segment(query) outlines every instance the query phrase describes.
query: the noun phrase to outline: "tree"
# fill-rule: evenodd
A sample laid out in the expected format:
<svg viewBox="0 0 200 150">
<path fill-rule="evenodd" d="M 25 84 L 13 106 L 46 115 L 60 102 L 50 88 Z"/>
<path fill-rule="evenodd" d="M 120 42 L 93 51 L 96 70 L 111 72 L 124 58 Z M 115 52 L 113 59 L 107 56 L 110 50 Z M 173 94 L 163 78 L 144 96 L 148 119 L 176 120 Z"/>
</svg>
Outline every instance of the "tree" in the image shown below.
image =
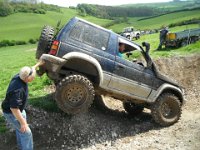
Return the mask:
<svg viewBox="0 0 200 150">
<path fill-rule="evenodd" d="M 7 16 L 13 13 L 13 9 L 11 5 L 9 4 L 7 0 L 0 0 L 0 16 Z"/>
</svg>

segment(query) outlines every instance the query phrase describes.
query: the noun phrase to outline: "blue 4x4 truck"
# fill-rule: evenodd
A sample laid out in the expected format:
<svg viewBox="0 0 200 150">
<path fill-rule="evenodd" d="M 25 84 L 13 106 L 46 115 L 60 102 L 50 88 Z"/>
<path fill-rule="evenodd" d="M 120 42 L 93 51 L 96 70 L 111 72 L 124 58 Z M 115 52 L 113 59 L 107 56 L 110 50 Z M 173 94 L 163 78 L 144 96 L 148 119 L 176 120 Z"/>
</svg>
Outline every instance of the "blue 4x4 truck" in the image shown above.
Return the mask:
<svg viewBox="0 0 200 150">
<path fill-rule="evenodd" d="M 101 95 L 107 95 L 113 97 L 122 101 L 124 108 L 129 114 L 134 115 L 142 112 L 144 108 L 151 109 L 152 116 L 157 123 L 163 126 L 168 126 L 173 124 L 179 120 L 181 113 L 181 108 L 184 103 L 183 90 L 178 85 L 168 78 L 160 74 L 151 58 L 149 55 L 150 44 L 144 42 L 142 43 L 143 47 L 126 39 L 111 31 L 76 17 L 70 20 L 60 31 L 58 34 L 54 35 L 54 29 L 49 26 L 44 26 L 43 30 L 42 30 L 36 53 L 36 58 L 45 61 L 45 65 L 40 68 L 38 72 L 40 74 L 46 73 L 50 79 L 54 81 L 56 85 L 55 99 L 59 108 L 69 114 L 76 114 L 88 110 L 94 100 L 101 100 Z M 140 58 L 144 62 L 130 61 L 118 56 L 119 43 L 125 44 L 125 52 L 128 56 L 138 52 L 141 54 Z"/>
</svg>

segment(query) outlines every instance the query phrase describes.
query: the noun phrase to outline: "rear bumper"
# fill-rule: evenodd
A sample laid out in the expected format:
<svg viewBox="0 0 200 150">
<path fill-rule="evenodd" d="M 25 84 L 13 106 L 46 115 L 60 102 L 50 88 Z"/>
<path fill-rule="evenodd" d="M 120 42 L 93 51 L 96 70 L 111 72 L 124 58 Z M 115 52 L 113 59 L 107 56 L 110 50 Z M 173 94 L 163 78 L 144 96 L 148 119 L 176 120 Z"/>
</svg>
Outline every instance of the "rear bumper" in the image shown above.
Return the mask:
<svg viewBox="0 0 200 150">
<path fill-rule="evenodd" d="M 48 72 L 52 72 L 55 73 L 59 71 L 61 67 L 65 64 L 66 60 L 62 58 L 57 57 L 49 54 L 43 54 L 40 59 L 44 61 L 45 62 L 45 66 L 44 64 L 43 69 L 44 69 Z"/>
</svg>

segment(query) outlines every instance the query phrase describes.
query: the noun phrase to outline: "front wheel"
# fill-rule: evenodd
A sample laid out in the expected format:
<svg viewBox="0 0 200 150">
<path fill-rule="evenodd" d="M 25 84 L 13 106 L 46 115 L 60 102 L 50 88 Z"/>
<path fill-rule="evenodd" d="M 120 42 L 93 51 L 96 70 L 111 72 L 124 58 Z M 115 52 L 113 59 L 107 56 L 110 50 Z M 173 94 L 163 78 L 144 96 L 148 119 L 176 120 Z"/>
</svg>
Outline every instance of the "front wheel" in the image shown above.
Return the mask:
<svg viewBox="0 0 200 150">
<path fill-rule="evenodd" d="M 57 86 L 55 97 L 57 103 L 59 108 L 63 111 L 69 114 L 78 114 L 78 113 L 87 111 L 88 109 L 91 105 L 94 99 L 94 89 L 93 85 L 90 80 L 86 77 L 81 75 L 70 75 L 63 79 Z"/>
<path fill-rule="evenodd" d="M 131 36 L 129 35 L 125 37 L 128 39 L 131 40 Z"/>
<path fill-rule="evenodd" d="M 170 93 L 164 93 L 158 98 L 154 104 L 152 104 L 151 113 L 152 111 L 152 117 L 154 118 L 155 122 L 161 125 L 162 126 L 169 126 L 177 122 L 179 119 L 181 115 L 181 104 L 178 98 L 174 95 Z"/>
</svg>

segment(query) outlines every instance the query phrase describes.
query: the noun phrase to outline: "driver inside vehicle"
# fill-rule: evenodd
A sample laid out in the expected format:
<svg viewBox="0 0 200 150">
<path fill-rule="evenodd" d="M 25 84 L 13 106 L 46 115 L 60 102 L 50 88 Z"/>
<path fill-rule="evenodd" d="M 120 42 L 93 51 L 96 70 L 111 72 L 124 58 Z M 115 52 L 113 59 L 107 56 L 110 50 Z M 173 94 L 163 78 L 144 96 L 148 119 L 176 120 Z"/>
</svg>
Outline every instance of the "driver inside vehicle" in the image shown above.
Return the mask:
<svg viewBox="0 0 200 150">
<path fill-rule="evenodd" d="M 120 58 L 124 58 L 123 57 L 122 53 L 125 51 L 125 44 L 123 43 L 119 43 L 119 48 L 118 55 Z"/>
<path fill-rule="evenodd" d="M 142 53 L 136 49 L 131 45 L 129 45 L 123 42 L 124 41 L 119 41 L 119 46 L 117 56 L 128 61 L 130 61 L 144 67 L 146 65 L 144 65 L 142 60 L 143 56 L 142 58 Z M 124 55 L 125 53 L 127 57 L 124 57 L 123 53 Z M 132 56 L 132 57 L 129 56 L 133 55 Z M 134 60 L 131 60 L 132 59 Z"/>
</svg>

